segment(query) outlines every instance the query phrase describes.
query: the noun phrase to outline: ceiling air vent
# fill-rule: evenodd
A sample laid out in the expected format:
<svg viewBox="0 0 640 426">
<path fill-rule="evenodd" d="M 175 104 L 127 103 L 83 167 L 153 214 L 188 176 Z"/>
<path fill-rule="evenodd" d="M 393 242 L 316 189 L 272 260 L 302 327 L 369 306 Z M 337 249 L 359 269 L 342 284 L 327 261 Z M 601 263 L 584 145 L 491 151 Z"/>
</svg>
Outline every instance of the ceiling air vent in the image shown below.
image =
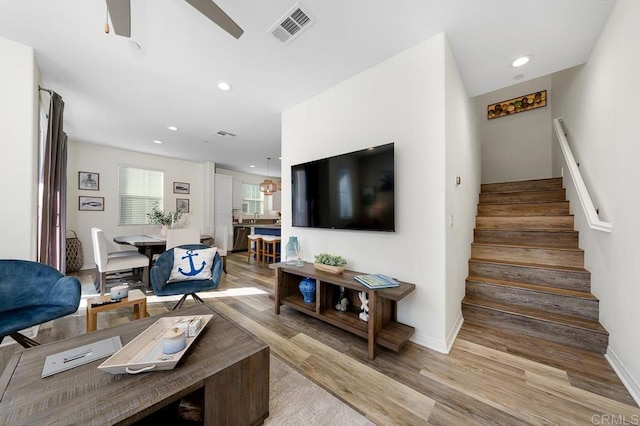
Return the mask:
<svg viewBox="0 0 640 426">
<path fill-rule="evenodd" d="M 235 137 L 236 135 L 232 133 L 221 130 L 215 133 L 216 135 L 226 139 L 231 139 Z"/>
<path fill-rule="evenodd" d="M 300 3 L 296 3 L 293 7 L 274 24 L 268 31 L 278 40 L 286 45 L 287 45 L 315 23 L 315 19 L 310 15 Z"/>
</svg>

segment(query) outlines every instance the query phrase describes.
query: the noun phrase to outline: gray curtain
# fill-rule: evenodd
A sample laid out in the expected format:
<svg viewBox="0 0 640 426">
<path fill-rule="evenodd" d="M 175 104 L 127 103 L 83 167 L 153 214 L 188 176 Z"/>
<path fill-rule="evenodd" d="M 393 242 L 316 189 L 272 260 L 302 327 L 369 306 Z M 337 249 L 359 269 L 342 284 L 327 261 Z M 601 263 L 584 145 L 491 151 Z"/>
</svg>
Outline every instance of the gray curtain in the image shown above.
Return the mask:
<svg viewBox="0 0 640 426">
<path fill-rule="evenodd" d="M 63 117 L 64 103 L 62 99 L 57 93 L 50 91 L 51 95 L 45 140 L 41 151 L 40 168 L 41 199 L 39 201 L 39 231 L 38 258 L 39 262 L 52 266 L 65 274 L 66 270 L 65 234 L 66 228 L 66 195 L 67 137 L 63 130 Z"/>
</svg>

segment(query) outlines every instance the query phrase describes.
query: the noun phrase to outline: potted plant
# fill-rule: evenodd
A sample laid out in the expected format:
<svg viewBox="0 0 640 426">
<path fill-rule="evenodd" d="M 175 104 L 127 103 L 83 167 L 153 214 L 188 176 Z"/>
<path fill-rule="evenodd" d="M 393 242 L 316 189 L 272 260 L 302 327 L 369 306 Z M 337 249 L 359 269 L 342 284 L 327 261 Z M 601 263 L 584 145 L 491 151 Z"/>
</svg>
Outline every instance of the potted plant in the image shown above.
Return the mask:
<svg viewBox="0 0 640 426">
<path fill-rule="evenodd" d="M 315 269 L 327 272 L 338 274 L 342 273 L 345 269 L 346 261 L 342 256 L 325 253 L 322 253 L 314 256 L 314 265 Z"/>
<path fill-rule="evenodd" d="M 173 212 L 169 212 L 165 213 L 159 209 L 157 204 L 155 204 L 152 209 L 152 213 L 146 213 L 150 224 L 157 224 L 162 226 L 161 231 L 161 236 L 166 238 L 166 233 L 170 225 L 172 228 L 174 224 L 182 217 L 183 213 L 179 211 Z"/>
</svg>

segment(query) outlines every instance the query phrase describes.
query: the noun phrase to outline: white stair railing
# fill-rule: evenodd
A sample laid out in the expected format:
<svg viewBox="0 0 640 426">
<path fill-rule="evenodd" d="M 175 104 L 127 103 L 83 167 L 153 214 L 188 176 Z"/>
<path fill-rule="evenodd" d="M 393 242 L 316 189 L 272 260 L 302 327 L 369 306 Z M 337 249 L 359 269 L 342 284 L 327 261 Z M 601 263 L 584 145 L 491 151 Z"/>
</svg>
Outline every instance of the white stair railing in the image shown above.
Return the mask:
<svg viewBox="0 0 640 426">
<path fill-rule="evenodd" d="M 612 230 L 612 224 L 599 219 L 598 215 L 580 172 L 578 165 L 575 160 L 562 126 L 562 116 L 553 120 L 554 128 L 572 180 L 575 187 L 586 218 L 590 228 L 601 231 L 610 233 Z"/>
</svg>

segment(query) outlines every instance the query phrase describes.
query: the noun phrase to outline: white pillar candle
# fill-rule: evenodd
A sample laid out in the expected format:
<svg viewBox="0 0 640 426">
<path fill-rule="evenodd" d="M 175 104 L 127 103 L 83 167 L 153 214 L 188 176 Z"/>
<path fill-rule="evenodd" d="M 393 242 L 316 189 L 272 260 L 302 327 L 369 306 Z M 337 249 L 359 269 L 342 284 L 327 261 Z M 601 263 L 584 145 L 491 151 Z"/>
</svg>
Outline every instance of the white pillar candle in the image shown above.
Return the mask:
<svg viewBox="0 0 640 426">
<path fill-rule="evenodd" d="M 182 330 L 176 327 L 166 331 L 163 337 L 162 344 L 164 354 L 173 354 L 178 352 L 182 350 L 186 347 L 186 339 L 184 330 Z"/>
</svg>

